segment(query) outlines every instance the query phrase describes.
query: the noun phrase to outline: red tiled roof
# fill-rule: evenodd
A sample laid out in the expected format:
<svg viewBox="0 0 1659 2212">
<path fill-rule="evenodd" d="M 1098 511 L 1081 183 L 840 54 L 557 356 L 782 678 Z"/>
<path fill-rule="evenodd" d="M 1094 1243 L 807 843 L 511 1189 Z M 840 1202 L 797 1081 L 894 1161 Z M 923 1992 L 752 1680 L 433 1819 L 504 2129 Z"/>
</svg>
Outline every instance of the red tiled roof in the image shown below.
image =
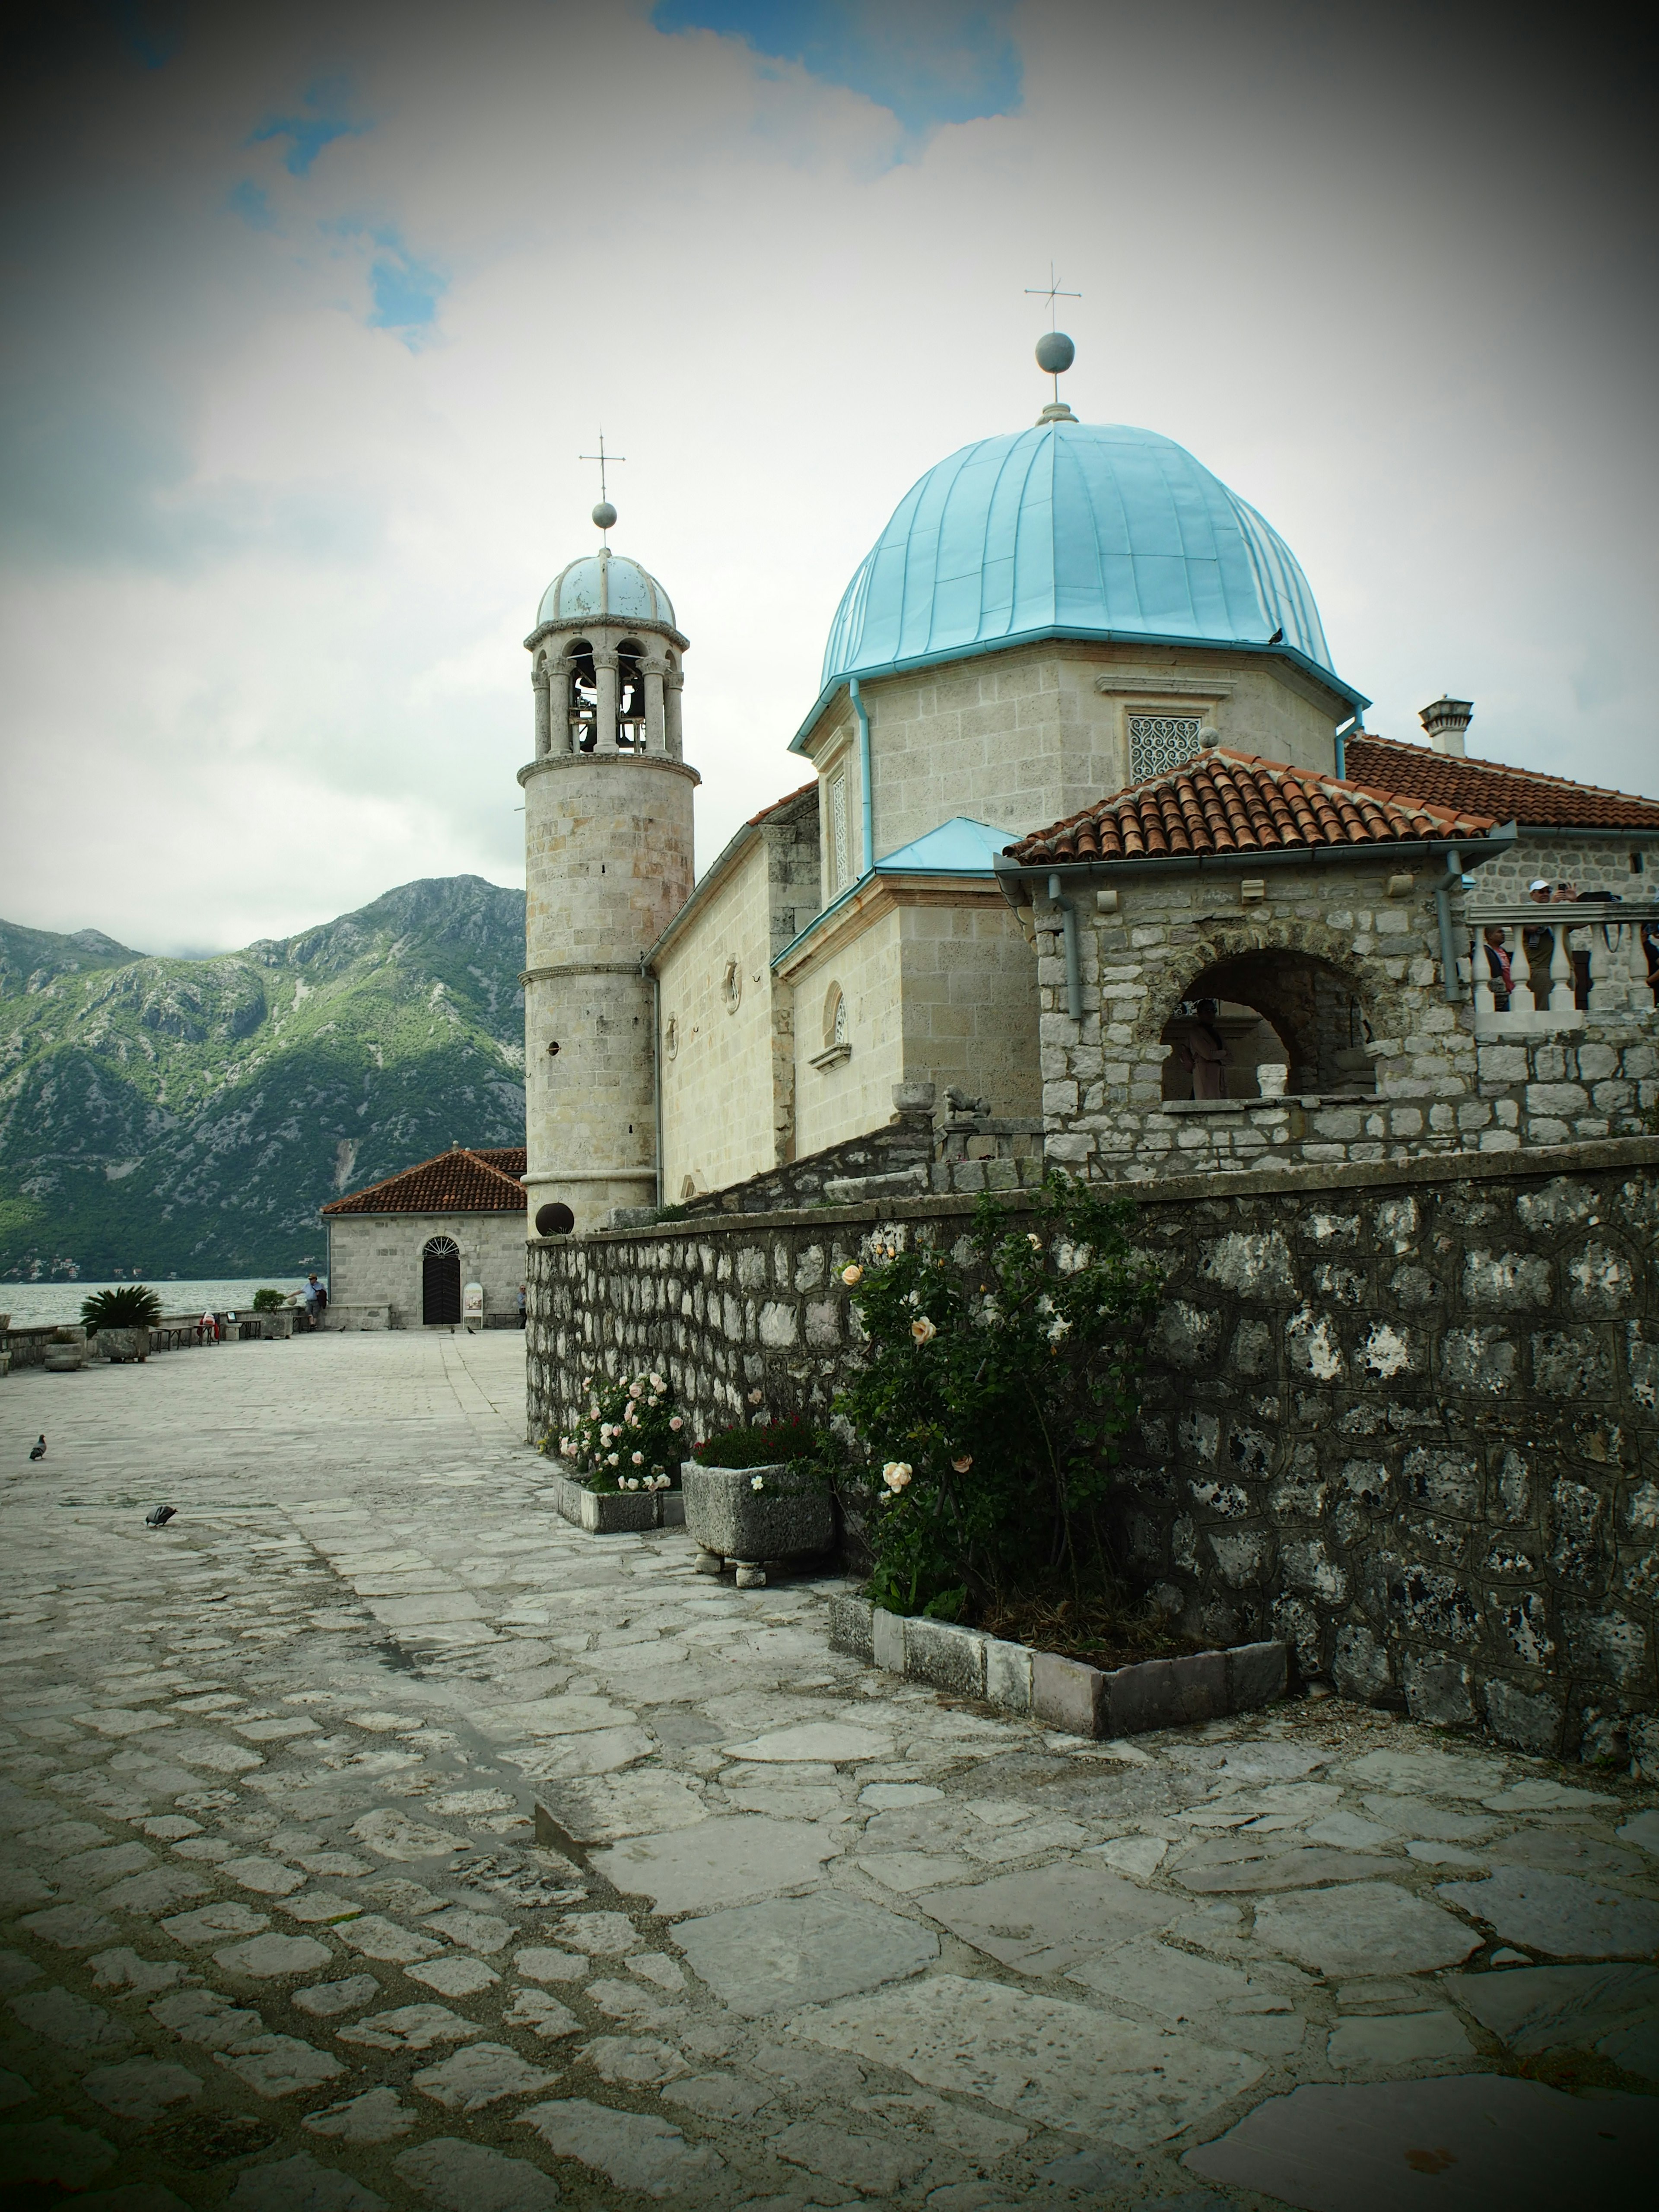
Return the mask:
<svg viewBox="0 0 1659 2212">
<path fill-rule="evenodd" d="M 1257 852 L 1314 847 L 1355 847 L 1481 834 L 1492 826 L 1493 817 L 1459 812 L 1423 799 L 1310 772 L 1217 747 L 1171 771 L 1128 787 L 1006 849 L 1021 863 L 1035 864 Z"/>
<path fill-rule="evenodd" d="M 1443 805 L 1467 806 L 1500 821 L 1515 820 L 1521 824 L 1659 830 L 1659 801 L 1577 782 L 1565 778 L 1476 758 L 1440 755 L 1425 745 L 1356 732 L 1346 741 L 1346 765 L 1350 776 L 1361 782 L 1413 794 Z"/>
<path fill-rule="evenodd" d="M 793 803 L 817 790 L 817 781 L 816 777 L 749 818 L 745 826 L 758 827 Z"/>
<path fill-rule="evenodd" d="M 518 1179 L 526 1172 L 526 1148 L 514 1147 L 474 1150 L 456 1146 L 377 1184 L 322 1206 L 323 1215 L 524 1211 L 526 1195 Z"/>
</svg>

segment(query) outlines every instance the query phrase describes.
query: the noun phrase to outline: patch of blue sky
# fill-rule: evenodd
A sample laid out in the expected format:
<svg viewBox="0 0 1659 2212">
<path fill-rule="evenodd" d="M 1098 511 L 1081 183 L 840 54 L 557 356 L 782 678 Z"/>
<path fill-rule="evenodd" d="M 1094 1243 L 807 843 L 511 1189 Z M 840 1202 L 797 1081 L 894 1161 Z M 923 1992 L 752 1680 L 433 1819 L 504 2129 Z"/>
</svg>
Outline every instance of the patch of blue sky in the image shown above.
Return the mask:
<svg viewBox="0 0 1659 2212">
<path fill-rule="evenodd" d="M 310 112 L 295 115 L 267 117 L 251 135 L 251 144 L 285 139 L 290 143 L 283 161 L 289 174 L 296 178 L 307 177 L 321 151 L 340 138 L 362 135 L 371 127 L 368 123 L 350 119 L 343 111 L 346 105 L 346 88 L 339 80 L 314 82 L 302 95 L 301 106 Z"/>
<path fill-rule="evenodd" d="M 374 241 L 383 249 L 370 266 L 369 281 L 374 306 L 368 319 L 371 326 L 393 331 L 411 344 L 435 321 L 439 301 L 447 288 L 447 280 L 432 267 L 414 258 L 395 237 L 380 233 Z"/>
<path fill-rule="evenodd" d="M 228 205 L 252 229 L 266 232 L 275 228 L 276 217 L 265 190 L 250 179 L 242 179 L 228 195 Z"/>
<path fill-rule="evenodd" d="M 143 68 L 153 71 L 165 67 L 179 50 L 183 41 L 182 26 L 178 22 L 156 21 L 157 16 L 179 16 L 182 11 L 177 5 L 144 4 L 144 0 L 103 0 L 102 11 L 114 29 L 125 52 Z"/>
<path fill-rule="evenodd" d="M 925 137 L 939 126 L 1012 112 L 1019 106 L 1024 86 L 1020 54 L 1010 28 L 1013 0 L 969 5 L 969 0 L 657 0 L 650 20 L 665 33 L 705 30 L 744 40 L 758 56 L 799 64 L 815 77 L 863 94 L 893 113 L 911 137 Z"/>
</svg>

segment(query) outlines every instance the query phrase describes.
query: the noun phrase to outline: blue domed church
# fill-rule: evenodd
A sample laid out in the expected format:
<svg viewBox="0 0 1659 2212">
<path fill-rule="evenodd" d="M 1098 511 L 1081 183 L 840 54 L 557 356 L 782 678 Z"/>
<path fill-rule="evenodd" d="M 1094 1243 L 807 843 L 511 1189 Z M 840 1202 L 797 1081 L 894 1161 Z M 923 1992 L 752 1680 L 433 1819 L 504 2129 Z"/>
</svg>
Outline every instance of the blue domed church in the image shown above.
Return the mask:
<svg viewBox="0 0 1659 2212">
<path fill-rule="evenodd" d="M 529 945 L 526 978 L 530 1212 L 543 1226 L 595 1228 L 665 1206 L 738 1208 L 1035 1182 L 1047 1164 L 1133 1178 L 1267 1158 L 1370 1157 L 1462 1141 L 1525 1142 L 1522 1109 L 1474 1112 L 1482 1042 L 1550 1037 L 1614 1011 L 1653 1015 L 1640 931 L 1528 930 L 1525 899 L 1537 877 L 1649 892 L 1659 859 L 1659 805 L 1468 757 L 1468 702 L 1444 697 L 1423 712 L 1426 743 L 1368 734 L 1364 694 L 1334 666 L 1309 579 L 1272 524 L 1176 442 L 1148 429 L 1080 422 L 1057 399 L 1033 428 L 981 440 L 936 464 L 905 494 L 849 582 L 830 623 L 819 690 L 793 738 L 799 787 L 756 812 L 697 878 L 681 708 L 688 644 L 661 584 L 609 547 L 569 565 L 546 591 L 531 637 L 538 752 L 526 769 Z"/>
</svg>

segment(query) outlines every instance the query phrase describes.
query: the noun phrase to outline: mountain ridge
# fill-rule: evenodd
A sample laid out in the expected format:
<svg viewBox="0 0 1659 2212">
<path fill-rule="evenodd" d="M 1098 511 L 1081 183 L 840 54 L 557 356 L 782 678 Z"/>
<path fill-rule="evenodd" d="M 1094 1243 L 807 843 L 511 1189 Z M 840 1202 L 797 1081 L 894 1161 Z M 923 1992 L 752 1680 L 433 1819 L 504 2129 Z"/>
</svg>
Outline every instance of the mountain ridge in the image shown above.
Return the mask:
<svg viewBox="0 0 1659 2212">
<path fill-rule="evenodd" d="M 0 1280 L 293 1272 L 319 1263 L 326 1247 L 317 1207 L 459 1142 L 484 1147 L 524 1143 L 522 992 L 525 894 L 465 876 L 416 879 L 325 924 L 202 959 L 142 954 L 93 929 L 62 935 L 0 921 Z"/>
</svg>

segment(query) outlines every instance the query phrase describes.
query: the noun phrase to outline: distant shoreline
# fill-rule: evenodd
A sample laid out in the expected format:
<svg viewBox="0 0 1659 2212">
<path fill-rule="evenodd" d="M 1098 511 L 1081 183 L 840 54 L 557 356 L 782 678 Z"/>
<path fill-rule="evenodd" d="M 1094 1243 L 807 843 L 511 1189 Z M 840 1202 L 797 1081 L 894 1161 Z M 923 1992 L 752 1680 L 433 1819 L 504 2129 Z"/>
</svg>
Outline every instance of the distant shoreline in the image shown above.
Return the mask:
<svg viewBox="0 0 1659 2212">
<path fill-rule="evenodd" d="M 159 1295 L 166 1314 L 251 1310 L 256 1290 L 273 1287 L 286 1295 L 301 1289 L 308 1276 L 272 1275 L 234 1279 L 150 1279 L 147 1285 Z M 123 1284 L 79 1280 L 72 1282 L 0 1282 L 0 1314 L 9 1313 L 11 1326 L 20 1328 L 79 1322 L 82 1301 L 94 1291 L 124 1287 Z"/>
</svg>

